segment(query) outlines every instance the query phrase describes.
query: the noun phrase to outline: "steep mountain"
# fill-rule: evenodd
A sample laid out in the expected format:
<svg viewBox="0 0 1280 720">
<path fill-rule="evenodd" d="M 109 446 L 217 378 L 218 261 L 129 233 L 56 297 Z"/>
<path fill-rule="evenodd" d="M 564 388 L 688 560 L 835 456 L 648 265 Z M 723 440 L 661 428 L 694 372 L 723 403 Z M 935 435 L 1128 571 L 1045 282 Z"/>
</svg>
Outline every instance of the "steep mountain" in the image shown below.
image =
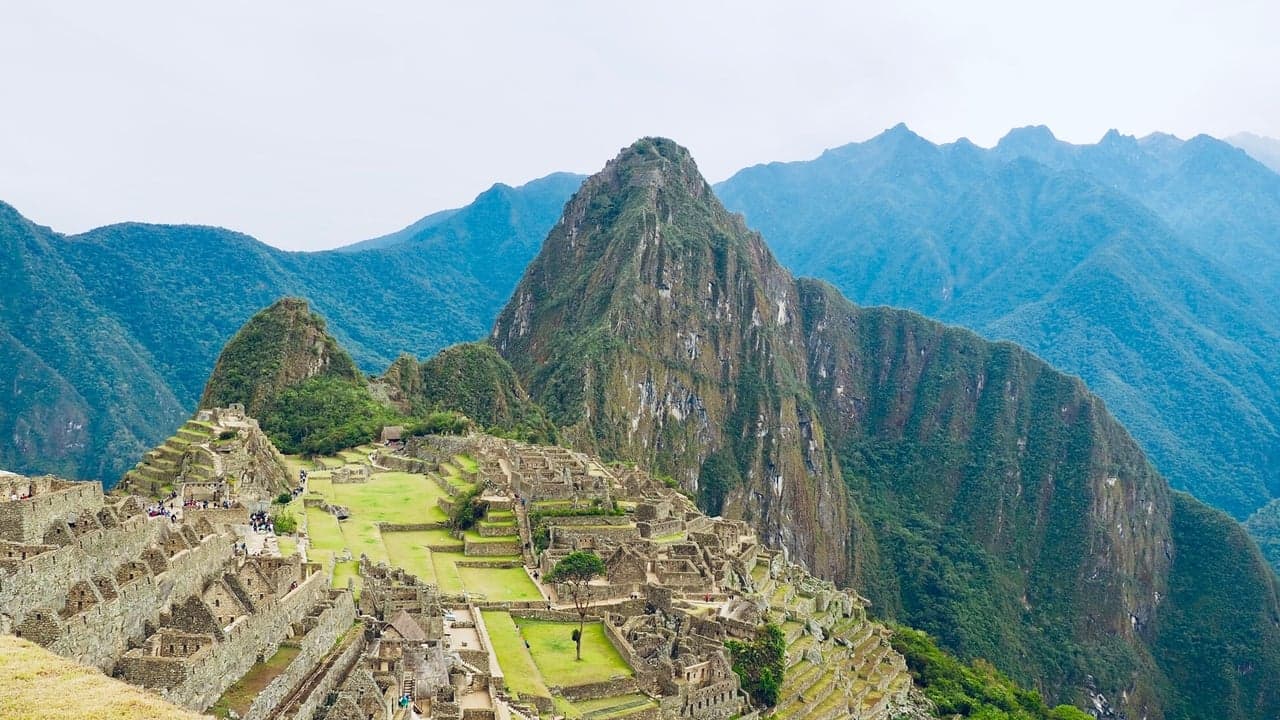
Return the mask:
<svg viewBox="0 0 1280 720">
<path fill-rule="evenodd" d="M 644 460 L 701 494 L 711 509 L 750 518 L 766 541 L 786 547 L 826 577 L 849 578 L 850 533 L 840 532 L 824 537 L 819 528 L 849 528 L 835 455 L 827 446 L 806 389 L 805 366 L 795 350 L 804 346 L 796 289 L 760 239 L 721 207 L 686 151 L 668 140 L 648 139 L 636 143 L 585 183 L 568 205 L 496 323 L 492 341 L 574 444 L 614 458 Z"/>
<path fill-rule="evenodd" d="M 993 343 L 903 310 L 855 307 L 825 282 L 792 279 L 755 233 L 721 207 L 685 150 L 665 139 L 643 139 L 625 150 L 575 194 L 496 322 L 491 341 L 573 442 L 613 457 L 637 459 L 673 476 L 710 510 L 750 520 L 768 540 L 824 575 L 854 583 L 873 599 L 879 612 L 926 630 L 966 657 L 984 656 L 1017 679 L 1036 684 L 1047 696 L 1131 717 L 1272 717 L 1280 708 L 1280 689 L 1260 682 L 1280 670 L 1280 611 L 1272 577 L 1239 527 L 1189 498 L 1174 497 L 1127 432 L 1083 385 L 1011 343 Z M 1219 544 L 1235 549 L 1226 558 L 1234 586 L 1209 582 L 1203 557 Z M 1257 598 L 1256 613 L 1237 616 L 1225 610 L 1238 593 Z M 1198 696 L 1199 682 L 1230 691 L 1222 696 Z M 1217 658 L 1210 666 L 1192 663 L 1209 653 Z"/>
<path fill-rule="evenodd" d="M 450 344 L 483 337 L 523 269 L 580 179 L 560 173 L 515 189 L 501 184 L 479 195 L 472 205 L 432 216 L 371 249 L 304 253 L 282 252 L 241 234 L 211 227 L 120 224 L 69 237 L 31 223 L 8 206 L 0 204 L 0 242 L 6 282 L 0 288 L 0 368 L 5 394 L 0 397 L 0 432 L 13 439 L 0 450 L 0 467 L 115 482 L 144 452 L 169 436 L 195 408 L 220 349 L 249 317 L 281 296 L 305 297 L 332 322 L 331 329 L 365 372 L 381 371 L 402 351 L 425 357 Z"/>
<path fill-rule="evenodd" d="M 1280 174 L 1280 140 L 1245 132 L 1241 132 L 1223 139 L 1230 144 L 1243 150 L 1259 162 Z"/>
<path fill-rule="evenodd" d="M 1236 248 L 1224 256 L 1248 255 L 1280 234 L 1280 179 L 1236 150 L 1204 136 L 1185 142 L 1165 135 L 1136 140 L 1113 133 L 1095 146 L 1075 146 L 1057 141 L 1045 127 L 1013 131 L 992 151 L 962 141 L 939 147 L 898 125 L 875 139 L 829 151 L 812 161 L 747 168 L 716 188 L 725 203 L 770 237 L 782 261 L 796 271 L 829 280 L 856 303 L 901 306 L 971 328 L 990 338 L 1015 340 L 1061 368 L 1081 376 L 1135 434 L 1173 484 L 1242 518 L 1280 492 L 1276 461 L 1280 458 L 1280 321 L 1269 299 L 1267 253 L 1257 254 L 1249 274 L 1204 248 Z"/>
<path fill-rule="evenodd" d="M 352 359 L 328 333 L 324 319 L 311 311 L 306 301 L 298 298 L 283 298 L 253 316 L 229 341 L 220 355 L 200 400 L 201 408 L 227 407 L 234 403 L 242 404 L 247 415 L 259 418 L 285 389 L 317 377 L 359 382 L 362 378 Z"/>
</svg>

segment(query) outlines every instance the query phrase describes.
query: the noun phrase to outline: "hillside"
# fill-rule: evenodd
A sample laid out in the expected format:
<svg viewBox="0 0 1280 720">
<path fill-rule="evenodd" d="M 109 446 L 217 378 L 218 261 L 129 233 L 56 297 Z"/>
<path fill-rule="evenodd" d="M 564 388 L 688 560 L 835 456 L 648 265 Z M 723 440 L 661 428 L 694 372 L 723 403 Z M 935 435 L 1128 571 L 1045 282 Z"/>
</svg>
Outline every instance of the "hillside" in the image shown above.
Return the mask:
<svg viewBox="0 0 1280 720">
<path fill-rule="evenodd" d="M 147 691 L 103 675 L 98 669 L 78 664 L 54 654 L 28 641 L 9 635 L 0 634 L 0 674 L 5 680 L 0 686 L 0 716 L 10 720 L 30 720 L 74 717 L 86 720 L 195 720 L 205 716 L 173 705 Z"/>
<path fill-rule="evenodd" d="M 989 342 L 906 311 L 853 306 L 828 284 L 791 278 L 759 237 L 721 207 L 684 149 L 665 139 L 644 139 L 624 150 L 574 196 L 495 325 L 492 341 L 573 442 L 614 458 L 634 458 L 672 476 L 710 510 L 749 520 L 765 539 L 824 576 L 852 582 L 871 597 L 880 612 L 928 631 L 964 657 L 986 657 L 1018 680 L 1035 683 L 1051 700 L 1095 704 L 1132 717 L 1188 717 L 1184 704 L 1192 697 L 1210 717 L 1264 717 L 1280 710 L 1280 688 L 1226 697 L 1198 697 L 1187 654 L 1211 647 L 1222 662 L 1200 680 L 1230 686 L 1235 665 L 1280 670 L 1280 632 L 1260 619 L 1280 617 L 1268 570 L 1243 555 L 1231 558 L 1236 582 L 1262 598 L 1258 617 L 1196 616 L 1196 608 L 1224 608 L 1236 590 L 1201 579 L 1206 569 L 1193 559 L 1200 548 L 1250 543 L 1233 523 L 1190 521 L 1206 509 L 1191 499 L 1175 501 L 1136 443 L 1085 386 L 1010 343 Z M 1231 640 L 1236 631 L 1258 638 L 1248 648 Z M 1175 638 L 1155 653 L 1156 638 Z"/>
<path fill-rule="evenodd" d="M 241 234 L 213 227 L 120 224 L 69 237 L 31 223 L 9 206 L 0 204 L 0 245 L 6 278 L 0 302 L 0 376 L 5 390 L 0 399 L 0 432 L 16 440 L 0 451 L 0 466 L 19 471 L 49 472 L 112 483 L 142 454 L 168 437 L 194 410 L 220 349 L 249 317 L 281 296 L 304 297 L 331 322 L 332 329 L 364 372 L 380 372 L 402 351 L 425 357 L 450 344 L 482 337 L 580 177 L 559 174 L 519 187 L 495 186 L 467 207 L 437 215 L 367 249 L 304 253 L 282 252 Z"/>
<path fill-rule="evenodd" d="M 1272 310 L 1268 252 L 1253 252 L 1280 232 L 1280 178 L 1227 145 L 1203 136 L 1186 142 L 1160 135 L 1137 141 L 1113 133 L 1096 145 L 1076 146 L 1057 141 L 1044 127 L 1014 131 L 991 151 L 964 141 L 937 146 L 899 126 L 871 140 L 831 150 L 809 162 L 778 163 L 746 169 L 716 187 L 721 199 L 771 239 L 781 261 L 797 272 L 829 280 L 856 303 L 905 307 L 973 329 L 992 339 L 1011 339 L 1085 381 L 1136 436 L 1174 485 L 1242 518 L 1280 492 L 1275 460 L 1280 455 L 1279 316 Z M 1249 255 L 1247 273 L 1231 258 Z"/>
</svg>

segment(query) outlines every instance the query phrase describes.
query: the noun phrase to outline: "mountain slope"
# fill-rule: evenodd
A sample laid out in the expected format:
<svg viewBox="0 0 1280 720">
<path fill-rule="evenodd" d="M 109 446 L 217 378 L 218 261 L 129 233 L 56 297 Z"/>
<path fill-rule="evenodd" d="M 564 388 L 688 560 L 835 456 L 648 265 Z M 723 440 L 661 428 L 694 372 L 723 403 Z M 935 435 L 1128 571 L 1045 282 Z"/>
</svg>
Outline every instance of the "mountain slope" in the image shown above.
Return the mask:
<svg viewBox="0 0 1280 720">
<path fill-rule="evenodd" d="M 0 245 L 9 279 L 0 291 L 0 357 L 6 397 L 0 398 L 0 432 L 13 439 L 0 454 L 0 465 L 16 471 L 49 472 L 113 483 L 143 453 L 173 432 L 195 408 L 221 347 L 249 317 L 281 296 L 304 297 L 331 322 L 332 331 L 367 373 L 384 369 L 401 351 L 425 357 L 450 344 L 483 337 L 538 244 L 576 185 L 575 176 L 557 175 L 516 188 L 499 185 L 481 194 L 471 206 L 450 212 L 385 247 L 353 252 L 290 253 L 277 250 L 246 236 L 219 228 L 125 223 L 69 237 L 35 225 L 0 203 Z"/>
<path fill-rule="evenodd" d="M 671 474 L 710 510 L 748 519 L 772 542 L 825 575 L 854 582 L 875 600 L 881 612 L 927 630 L 967 657 L 981 656 L 1054 699 L 1109 708 L 1127 717 L 1189 717 L 1182 703 L 1196 692 L 1185 657 L 1210 647 L 1226 665 L 1251 663 L 1265 674 L 1280 669 L 1280 634 L 1274 624 L 1196 617 L 1195 608 L 1229 605 L 1232 589 L 1201 581 L 1203 566 L 1177 560 L 1219 543 L 1249 543 L 1232 524 L 1181 521 L 1204 510 L 1195 500 L 1176 501 L 1135 442 L 1079 380 L 1065 376 L 1011 343 L 993 343 L 902 310 L 855 307 L 827 284 L 791 278 L 763 243 L 715 200 L 685 150 L 667 140 L 645 139 L 624 150 L 574 196 L 495 325 L 491 340 L 571 439 L 615 458 L 634 458 Z M 1280 709 L 1280 689 L 1267 687 L 1246 698 L 1197 697 L 1198 710 L 1215 717 L 1269 717 Z M 1231 557 L 1237 580 L 1263 600 L 1258 617 L 1279 617 L 1266 568 Z M 1248 647 L 1234 642 L 1225 626 L 1259 634 Z M 1155 638 L 1173 638 L 1156 654 Z M 1169 606 L 1170 587 L 1178 591 L 1177 607 Z"/>
<path fill-rule="evenodd" d="M 1243 150 L 1259 162 L 1280 174 L 1280 140 L 1247 132 L 1243 132 L 1224 138 L 1225 141 Z"/>
<path fill-rule="evenodd" d="M 795 315 L 796 291 L 761 240 L 721 208 L 685 150 L 662 138 L 638 141 L 586 182 L 569 204 L 495 325 L 493 341 L 533 394 L 577 446 L 599 450 L 607 457 L 646 461 L 711 500 L 710 508 L 752 518 L 764 539 L 789 549 L 827 577 L 849 577 L 848 532 L 820 539 L 818 527 L 848 527 L 837 465 L 812 417 L 803 364 L 796 364 L 793 349 L 804 342 Z"/>
<path fill-rule="evenodd" d="M 321 377 L 360 383 L 363 379 L 351 358 L 327 332 L 324 320 L 310 310 L 306 301 L 298 298 L 283 298 L 255 315 L 235 334 L 222 351 L 201 397 L 200 406 L 205 408 L 226 407 L 234 403 L 242 404 L 247 415 L 260 418 L 282 391 L 312 378 Z"/>
<path fill-rule="evenodd" d="M 1185 194 L 1210 193 L 1222 177 L 1257 177 L 1261 166 L 1207 137 L 1185 143 L 1166 136 L 1135 141 L 1112 135 L 1097 146 L 1068 146 L 1040 127 L 1013 132 L 993 151 L 963 141 L 938 147 L 899 126 L 872 140 L 828 151 L 814 161 L 760 166 L 744 170 L 716 188 L 719 195 L 774 241 L 779 257 L 794 270 L 829 280 L 856 303 L 902 306 L 975 329 L 987 337 L 1012 339 L 1085 380 L 1141 441 L 1173 483 L 1242 518 L 1280 491 L 1280 386 L 1275 382 L 1280 354 L 1280 322 L 1260 284 L 1197 250 L 1215 227 L 1266 227 L 1270 211 L 1259 205 L 1254 221 L 1229 223 L 1229 215 L 1246 213 L 1248 202 L 1199 203 L 1200 225 L 1171 210 Z M 1224 166 L 1200 173 L 1205 155 L 1220 157 Z"/>
</svg>

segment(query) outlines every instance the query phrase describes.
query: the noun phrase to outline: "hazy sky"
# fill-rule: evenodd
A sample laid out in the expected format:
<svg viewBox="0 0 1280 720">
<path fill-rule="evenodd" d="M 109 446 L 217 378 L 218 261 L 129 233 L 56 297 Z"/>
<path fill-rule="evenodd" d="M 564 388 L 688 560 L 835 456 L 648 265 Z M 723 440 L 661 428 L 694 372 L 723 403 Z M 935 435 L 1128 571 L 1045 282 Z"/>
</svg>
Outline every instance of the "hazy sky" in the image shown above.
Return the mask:
<svg viewBox="0 0 1280 720">
<path fill-rule="evenodd" d="M 713 182 L 758 161 L 810 158 L 826 148 L 866 138 L 901 121 L 938 143 L 964 136 L 988 146 L 1012 126 L 1044 123 L 1068 141 L 1093 142 L 1112 126 L 1126 133 L 1229 134 L 1243 129 L 1280 137 L 1280 2 L 953 2 L 797 3 L 721 2 L 244 2 L 45 2 L 5 3 L 0 32 L 0 196 L 37 222 L 71 233 L 119 220 L 221 224 L 287 249 L 328 248 L 392 231 L 433 210 L 464 204 L 495 181 L 517 184 L 559 169 L 590 173 L 640 135 L 666 135 L 689 147 Z"/>
</svg>

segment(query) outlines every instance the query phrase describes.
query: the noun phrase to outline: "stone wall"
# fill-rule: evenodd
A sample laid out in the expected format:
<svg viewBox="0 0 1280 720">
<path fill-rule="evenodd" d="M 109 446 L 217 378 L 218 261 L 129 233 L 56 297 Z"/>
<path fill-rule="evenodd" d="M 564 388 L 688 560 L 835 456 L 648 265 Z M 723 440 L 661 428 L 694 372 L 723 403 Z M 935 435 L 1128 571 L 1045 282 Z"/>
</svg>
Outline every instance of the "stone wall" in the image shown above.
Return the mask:
<svg viewBox="0 0 1280 720">
<path fill-rule="evenodd" d="M 281 720 L 312 720 L 330 693 L 336 690 L 362 657 L 367 647 L 367 638 L 361 633 L 336 656 L 305 697 L 285 708 L 279 716 Z"/>
<path fill-rule="evenodd" d="M 75 516 L 86 510 L 97 511 L 103 506 L 103 494 L 101 484 L 97 482 L 72 482 L 43 477 L 31 479 L 35 493 L 27 499 L 10 500 L 7 494 L 0 503 L 0 539 L 24 543 L 39 543 L 48 527 L 56 521 Z"/>
<path fill-rule="evenodd" d="M 286 595 L 237 620 L 226 629 L 225 637 L 207 650 L 183 662 L 181 671 L 172 669 L 172 659 L 146 655 L 142 649 L 130 650 L 119 663 L 122 676 L 129 682 L 157 689 L 167 700 L 201 712 L 211 705 L 261 658 L 271 657 L 290 634 L 293 624 L 299 622 L 324 597 L 328 587 L 327 576 L 321 572 L 314 572 Z M 175 674 L 179 674 L 180 680 L 174 683 Z"/>
<path fill-rule="evenodd" d="M 221 508 L 199 509 L 188 507 L 183 510 L 184 520 L 194 522 L 202 518 L 206 520 L 215 528 L 221 528 L 233 525 L 247 525 L 249 521 L 249 509 L 244 507 L 225 509 Z"/>
<path fill-rule="evenodd" d="M 636 523 L 640 536 L 644 538 L 654 538 L 672 534 L 681 530 L 684 526 L 684 521 L 677 519 L 668 519 L 659 521 L 641 521 Z"/>
<path fill-rule="evenodd" d="M 467 538 L 464 545 L 464 555 L 469 556 L 504 556 L 519 555 L 521 551 L 519 540 L 514 540 L 506 542 L 477 542 Z"/>
<path fill-rule="evenodd" d="M 314 626 L 302 639 L 299 652 L 282 674 L 278 676 L 257 695 L 247 713 L 243 716 L 245 720 L 265 720 L 281 701 L 309 675 L 329 652 L 335 642 L 355 623 L 356 611 L 352 594 L 341 590 L 332 597 L 333 605 L 322 610 Z"/>
</svg>

